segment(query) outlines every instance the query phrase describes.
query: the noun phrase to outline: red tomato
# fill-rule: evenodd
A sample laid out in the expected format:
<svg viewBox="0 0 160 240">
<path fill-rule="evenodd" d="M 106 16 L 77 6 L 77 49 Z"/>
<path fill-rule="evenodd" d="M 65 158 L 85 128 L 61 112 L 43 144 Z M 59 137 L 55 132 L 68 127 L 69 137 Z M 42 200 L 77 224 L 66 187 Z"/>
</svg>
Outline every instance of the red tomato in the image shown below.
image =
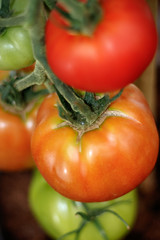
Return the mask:
<svg viewBox="0 0 160 240">
<path fill-rule="evenodd" d="M 46 53 L 49 65 L 55 74 L 65 83 L 75 88 L 87 91 L 98 92 L 105 92 L 119 89 L 136 80 L 146 68 L 152 59 L 155 53 L 157 45 L 157 34 L 155 24 L 149 8 L 145 0 L 101 0 L 100 3 L 103 10 L 103 16 L 96 28 L 92 36 L 88 36 L 72 32 L 60 26 L 63 24 L 57 24 L 59 18 L 53 9 L 46 25 Z"/>
<path fill-rule="evenodd" d="M 140 184 L 149 174 L 153 168 L 157 159 L 159 144 L 159 139 L 155 122 L 149 107 L 141 91 L 135 85 L 129 85 L 124 90 L 122 94 L 117 100 L 112 103 L 106 111 L 107 117 L 98 129 L 92 130 L 84 133 L 79 142 L 77 140 L 78 132 L 68 126 L 58 126 L 64 121 L 58 116 L 57 103 L 57 98 L 55 94 L 49 95 L 44 101 L 40 107 L 37 117 L 37 126 L 34 131 L 31 143 L 33 157 L 39 170 L 48 183 L 58 192 L 63 195 L 74 200 L 84 202 L 94 202 L 111 200 L 120 196 L 130 191 Z"/>
<path fill-rule="evenodd" d="M 34 162 L 31 155 L 31 150 L 30 146 L 31 136 L 34 128 L 37 110 L 38 108 L 38 104 L 39 103 L 35 104 L 31 111 L 26 114 L 24 120 L 19 116 L 10 112 L 6 111 L 0 105 L 0 170 L 3 171 L 17 171 L 27 169 L 32 167 L 35 166 Z"/>
</svg>

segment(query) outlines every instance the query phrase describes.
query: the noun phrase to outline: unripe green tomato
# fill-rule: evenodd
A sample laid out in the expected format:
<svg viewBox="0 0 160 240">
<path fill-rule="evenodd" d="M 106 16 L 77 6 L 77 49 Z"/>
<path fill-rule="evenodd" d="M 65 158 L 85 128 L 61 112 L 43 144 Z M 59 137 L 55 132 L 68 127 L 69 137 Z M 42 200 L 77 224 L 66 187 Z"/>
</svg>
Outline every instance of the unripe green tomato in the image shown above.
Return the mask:
<svg viewBox="0 0 160 240">
<path fill-rule="evenodd" d="M 34 216 L 38 222 L 47 234 L 55 239 L 59 238 L 61 236 L 66 233 L 77 229 L 83 220 L 81 216 L 75 214 L 80 211 L 85 212 L 82 203 L 73 201 L 61 195 L 51 188 L 38 171 L 36 170 L 34 173 L 31 183 L 29 191 L 29 201 L 31 210 Z M 126 222 L 132 228 L 135 222 L 138 210 L 138 201 L 137 190 L 134 190 L 121 197 L 108 202 L 92 203 L 86 203 L 87 207 L 91 209 L 95 209 L 100 208 L 113 204 L 109 209 L 114 211 L 120 215 Z M 121 220 L 116 216 L 112 213 L 106 212 L 101 215 L 97 217 L 97 219 L 107 235 L 109 240 L 116 240 L 120 239 L 130 232 L 129 231 Z M 81 240 L 104 240 L 99 231 L 96 227 L 93 222 L 88 222 L 84 228 L 81 232 L 78 239 Z M 64 238 L 66 240 L 75 240 L 75 233 Z"/>
<path fill-rule="evenodd" d="M 13 12 L 14 17 L 15 16 L 24 12 L 24 10 L 25 12 L 30 0 L 10 0 L 10 5 Z"/>
<path fill-rule="evenodd" d="M 30 65 L 35 61 L 34 58 L 32 48 L 31 40 L 28 31 L 22 26 L 9 27 L 5 28 L 3 32 L 0 35 L 0 70 L 15 70 L 26 67 Z M 17 15 L 22 13 L 25 11 L 29 1 L 27 0 L 17 0 L 13 1 L 13 0 L 11 2 L 11 11 L 13 11 L 13 15 L 11 16 L 17 16 Z"/>
</svg>

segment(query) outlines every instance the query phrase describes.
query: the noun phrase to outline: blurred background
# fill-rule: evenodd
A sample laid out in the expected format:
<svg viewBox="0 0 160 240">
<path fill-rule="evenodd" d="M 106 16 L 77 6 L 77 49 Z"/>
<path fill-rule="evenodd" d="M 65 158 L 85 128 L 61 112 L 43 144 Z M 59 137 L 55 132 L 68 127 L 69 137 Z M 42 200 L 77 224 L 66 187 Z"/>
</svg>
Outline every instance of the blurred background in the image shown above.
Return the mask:
<svg viewBox="0 0 160 240">
<path fill-rule="evenodd" d="M 0 223 L 1 227 L 0 232 L 0 240 L 51 240 L 44 232 L 34 218 L 30 210 L 28 200 L 28 190 L 32 175 L 32 170 L 18 173 L 0 173 Z M 124 240 L 160 240 L 160 155 L 155 168 L 151 175 L 138 187 L 139 197 L 139 209 L 137 219 L 133 229 Z M 160 134 L 160 43 L 156 57 L 153 62 L 142 76 L 136 83 L 144 93 L 149 103 L 155 118 L 157 126 Z M 158 14 L 156 15 L 158 31 L 160 37 L 160 0 L 159 1 Z M 152 0 L 152 6 L 153 12 L 157 2 L 157 0 Z"/>
</svg>

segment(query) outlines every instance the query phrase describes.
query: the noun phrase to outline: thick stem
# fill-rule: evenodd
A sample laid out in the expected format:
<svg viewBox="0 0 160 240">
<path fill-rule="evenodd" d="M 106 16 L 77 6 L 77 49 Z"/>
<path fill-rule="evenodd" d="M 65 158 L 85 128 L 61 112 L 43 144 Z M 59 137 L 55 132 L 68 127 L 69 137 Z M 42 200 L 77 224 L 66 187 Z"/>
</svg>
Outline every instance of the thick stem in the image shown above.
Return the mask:
<svg viewBox="0 0 160 240">
<path fill-rule="evenodd" d="M 21 25 L 25 23 L 26 21 L 26 15 L 20 15 L 22 16 L 18 16 L 7 18 L 0 18 L 0 27 L 9 27 Z"/>
<path fill-rule="evenodd" d="M 44 84 L 49 93 L 51 93 L 55 92 L 54 84 L 53 86 L 48 78 L 47 80 L 46 78 L 46 82 L 45 80 Z"/>
<path fill-rule="evenodd" d="M 56 88 L 71 106 L 72 109 L 76 112 L 78 112 L 84 116 L 85 116 L 87 122 L 94 121 L 91 119 L 95 119 L 95 114 L 93 113 L 88 105 L 84 103 L 83 99 L 79 98 L 74 92 L 72 88 L 69 87 L 59 80 L 54 74 L 49 66 L 47 62 L 45 50 L 44 34 L 45 24 L 46 22 L 45 15 L 42 2 L 41 0 L 32 0 L 31 2 L 30 0 L 29 11 L 29 15 L 30 21 L 28 25 L 28 28 L 32 41 L 33 50 L 35 59 L 38 60 L 42 68 L 44 68 L 47 76 L 50 80 L 55 86 Z"/>
<path fill-rule="evenodd" d="M 15 88 L 19 91 L 21 91 L 33 85 L 40 85 L 44 83 L 46 79 L 46 75 L 44 71 L 44 68 L 39 64 L 38 59 L 36 62 L 35 69 L 34 71 L 25 77 L 21 79 L 15 83 Z"/>
</svg>

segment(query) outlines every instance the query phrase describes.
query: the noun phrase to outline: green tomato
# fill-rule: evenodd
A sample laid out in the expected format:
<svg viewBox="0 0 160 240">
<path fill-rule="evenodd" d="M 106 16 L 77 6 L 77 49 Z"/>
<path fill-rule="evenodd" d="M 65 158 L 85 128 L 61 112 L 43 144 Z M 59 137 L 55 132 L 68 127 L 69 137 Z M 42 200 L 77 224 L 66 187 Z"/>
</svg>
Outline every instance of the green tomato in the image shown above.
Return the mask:
<svg viewBox="0 0 160 240">
<path fill-rule="evenodd" d="M 0 35 L 0 69 L 3 70 L 15 70 L 20 69 L 26 67 L 30 65 L 35 61 L 34 58 L 32 48 L 31 40 L 28 31 L 22 26 L 18 26 L 14 27 L 10 27 L 5 29 Z M 13 0 L 11 2 L 11 11 L 13 11 L 13 15 L 11 16 L 16 16 L 24 12 L 27 6 L 29 1 L 25 0 L 17 0 L 13 1 Z"/>
<path fill-rule="evenodd" d="M 10 5 L 13 13 L 13 17 L 14 16 L 18 15 L 24 12 L 25 10 L 26 12 L 26 9 L 29 3 L 29 0 L 10 0 Z"/>
<path fill-rule="evenodd" d="M 56 239 L 65 234 L 78 228 L 83 220 L 81 216 L 75 214 L 79 211 L 85 213 L 86 211 L 84 207 L 83 203 L 73 201 L 61 195 L 51 188 L 38 171 L 36 170 L 34 173 L 29 190 L 29 201 L 31 210 L 38 222 L 47 234 L 52 237 Z M 131 227 L 132 227 L 136 219 L 138 208 L 138 203 L 137 190 L 134 190 L 121 197 L 108 202 L 92 203 L 87 203 L 86 206 L 91 210 L 108 206 L 111 204 L 113 205 L 108 208 L 114 211 L 122 217 L 127 223 Z M 96 217 L 96 218 L 103 229 L 107 235 L 109 240 L 116 240 L 120 239 L 126 235 L 129 231 L 121 220 L 117 216 L 110 212 L 106 212 Z M 79 236 L 78 240 L 94 240 L 92 239 L 100 240 L 104 239 L 99 231 L 93 221 L 88 222 L 82 230 Z M 75 240 L 75 233 L 64 238 L 66 240 Z"/>
</svg>

